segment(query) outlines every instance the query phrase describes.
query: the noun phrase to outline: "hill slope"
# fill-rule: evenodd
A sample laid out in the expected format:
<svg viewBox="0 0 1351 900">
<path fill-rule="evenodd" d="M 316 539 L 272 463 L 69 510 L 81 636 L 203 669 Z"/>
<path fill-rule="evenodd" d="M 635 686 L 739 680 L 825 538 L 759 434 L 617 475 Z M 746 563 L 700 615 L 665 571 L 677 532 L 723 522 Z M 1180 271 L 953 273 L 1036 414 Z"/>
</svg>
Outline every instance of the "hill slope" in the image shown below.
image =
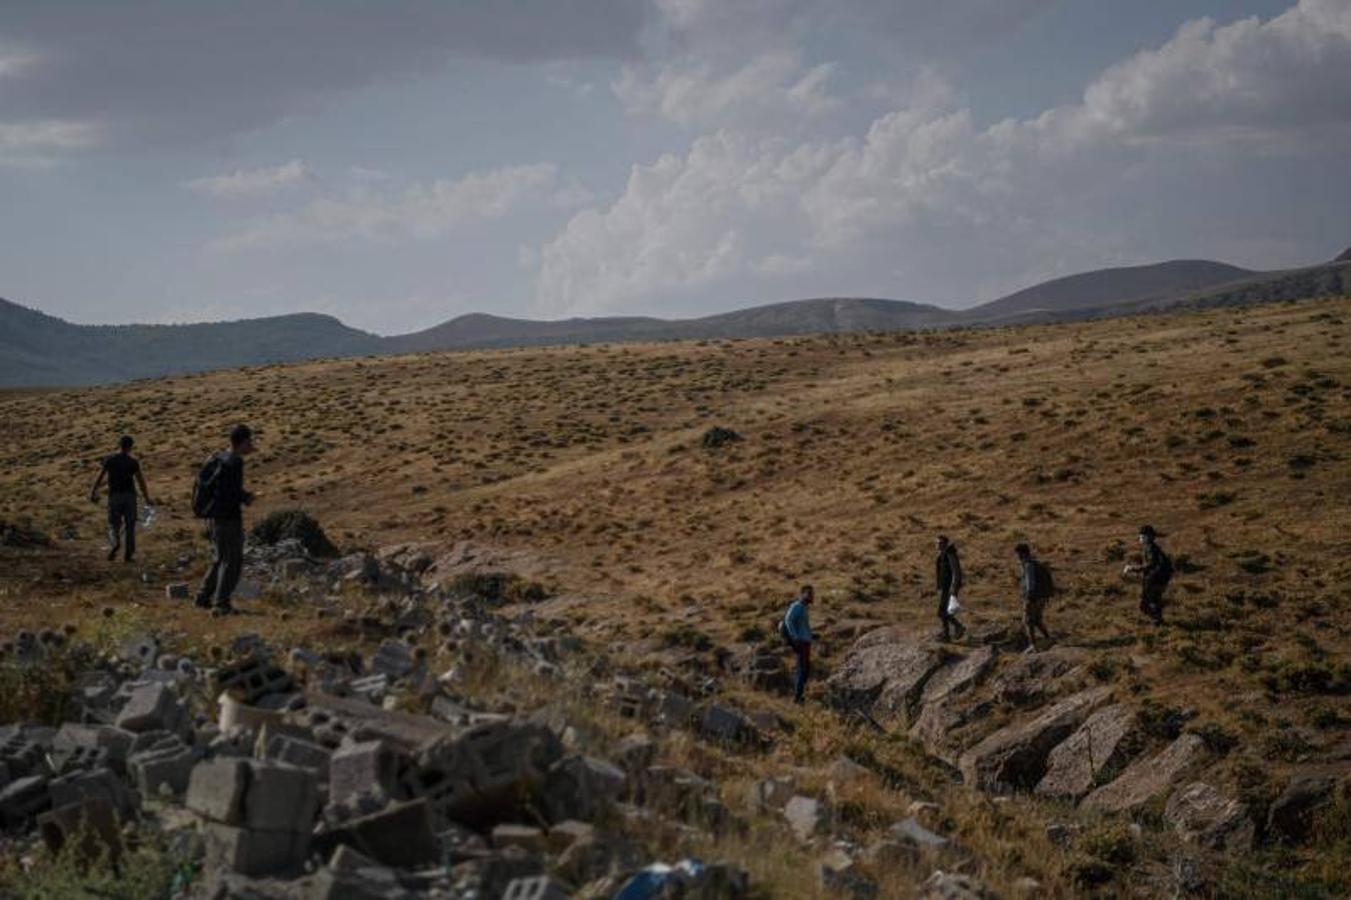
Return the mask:
<svg viewBox="0 0 1351 900">
<path fill-rule="evenodd" d="M 712 338 L 737 339 L 822 333 L 900 331 L 1108 317 L 1170 308 L 1228 306 L 1351 293 L 1351 249 L 1336 261 L 1293 271 L 1257 272 L 1218 262 L 1185 260 L 1088 272 L 1047 281 L 961 313 L 930 305 L 875 298 L 816 298 L 767 304 L 699 318 L 608 317 L 539 321 L 477 313 L 464 315 L 422 331 L 384 338 L 356 330 L 327 315 L 301 314 L 231 322 L 160 326 L 78 326 L 0 299 L 0 387 L 98 384 L 178 373 L 326 357 L 528 346 Z"/>
<path fill-rule="evenodd" d="M 1179 293 L 1235 281 L 1258 273 L 1223 263 L 1201 260 L 1176 260 L 1149 265 L 1103 269 L 1050 280 L 1019 291 L 969 310 L 967 314 L 972 321 L 987 322 L 1032 314 L 1076 313 L 1089 309 L 1175 296 Z"/>
<path fill-rule="evenodd" d="M 180 325 L 140 325 L 94 326 L 77 325 L 0 299 L 0 386 L 72 385 L 105 383 L 212 369 L 336 356 L 366 355 L 383 350 L 379 337 L 348 327 L 332 316 L 305 313 L 227 322 Z"/>
</svg>

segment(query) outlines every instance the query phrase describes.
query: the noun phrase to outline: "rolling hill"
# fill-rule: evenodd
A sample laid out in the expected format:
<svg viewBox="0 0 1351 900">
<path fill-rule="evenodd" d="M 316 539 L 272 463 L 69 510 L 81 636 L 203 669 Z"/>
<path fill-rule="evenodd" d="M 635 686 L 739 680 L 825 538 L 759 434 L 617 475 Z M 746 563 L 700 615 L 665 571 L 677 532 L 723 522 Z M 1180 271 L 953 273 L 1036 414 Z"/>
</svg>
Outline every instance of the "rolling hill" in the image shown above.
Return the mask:
<svg viewBox="0 0 1351 900">
<path fill-rule="evenodd" d="M 1037 314 L 1077 313 L 1094 308 L 1175 296 L 1181 293 L 1237 281 L 1259 274 L 1253 271 L 1222 263 L 1203 260 L 1174 260 L 1148 265 L 1103 269 L 1050 280 L 1016 292 L 968 311 L 973 321 L 984 322 Z"/>
<path fill-rule="evenodd" d="M 86 326 L 74 324 L 0 299 L 0 387 L 79 386 L 216 369 L 321 358 L 557 344 L 769 337 L 819 333 L 896 331 L 1090 319 L 1184 307 L 1201 308 L 1351 294 L 1351 252 L 1350 248 L 1334 261 L 1299 269 L 1263 273 L 1206 260 L 1177 260 L 1149 265 L 1098 270 L 1050 280 L 968 310 L 954 311 L 931 305 L 878 298 L 816 298 L 759 305 L 699 318 L 606 317 L 540 321 L 478 313 L 463 315 L 418 332 L 385 338 L 349 327 L 331 316 L 305 313 L 239 321 L 185 325 Z"/>
</svg>

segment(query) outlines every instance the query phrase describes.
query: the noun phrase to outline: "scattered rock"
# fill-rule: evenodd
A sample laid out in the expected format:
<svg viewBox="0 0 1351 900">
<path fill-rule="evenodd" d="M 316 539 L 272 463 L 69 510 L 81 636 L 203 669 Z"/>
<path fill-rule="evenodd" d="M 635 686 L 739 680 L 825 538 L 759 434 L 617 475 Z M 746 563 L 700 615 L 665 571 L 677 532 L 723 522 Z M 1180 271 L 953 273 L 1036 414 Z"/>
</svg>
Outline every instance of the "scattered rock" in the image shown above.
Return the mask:
<svg viewBox="0 0 1351 900">
<path fill-rule="evenodd" d="M 1030 789 L 1045 775 L 1047 757 L 1055 746 L 1071 734 L 1092 712 L 1110 699 L 1111 688 L 1105 686 L 1087 690 L 1055 703 L 1029 721 L 1016 722 L 990 735 L 960 756 L 959 767 L 967 784 L 978 789 L 1001 792 L 1009 790 Z"/>
<path fill-rule="evenodd" d="M 1081 803 L 1085 808 L 1116 812 L 1131 811 L 1137 809 L 1165 791 L 1184 776 L 1186 772 L 1201 761 L 1206 754 L 1202 737 L 1188 733 L 1181 736 L 1160 753 L 1154 756 L 1137 758 L 1113 781 L 1091 792 Z"/>
<path fill-rule="evenodd" d="M 895 626 L 869 632 L 856 641 L 835 673 L 826 682 L 828 703 L 839 710 L 864 710 L 882 721 L 898 718 L 907 719 L 920 698 L 925 682 L 943 663 L 943 656 L 928 643 L 920 643 Z"/>
<path fill-rule="evenodd" d="M 1238 801 L 1224 796 L 1212 786 L 1203 782 L 1195 782 L 1177 790 L 1170 798 L 1165 809 L 1164 818 L 1171 823 L 1183 839 L 1213 850 L 1230 851 L 1246 851 L 1252 848 L 1255 835 L 1255 825 L 1246 806 Z"/>
<path fill-rule="evenodd" d="M 1035 792 L 1044 796 L 1077 801 L 1098 785 L 1102 774 L 1120 770 L 1136 751 L 1140 734 L 1134 710 L 1123 704 L 1115 704 L 1097 710 L 1072 734 L 1048 754 L 1046 775 L 1036 784 Z"/>
<path fill-rule="evenodd" d="M 820 800 L 804 795 L 795 795 L 785 805 L 782 814 L 794 834 L 800 841 L 807 843 L 827 829 L 830 821 L 829 810 Z"/>
<path fill-rule="evenodd" d="M 1281 794 L 1269 807 L 1267 822 L 1267 834 L 1273 839 L 1293 844 L 1301 844 L 1309 839 L 1315 814 L 1330 803 L 1338 781 L 1335 776 L 1328 774 L 1302 773 L 1292 777 Z"/>
</svg>

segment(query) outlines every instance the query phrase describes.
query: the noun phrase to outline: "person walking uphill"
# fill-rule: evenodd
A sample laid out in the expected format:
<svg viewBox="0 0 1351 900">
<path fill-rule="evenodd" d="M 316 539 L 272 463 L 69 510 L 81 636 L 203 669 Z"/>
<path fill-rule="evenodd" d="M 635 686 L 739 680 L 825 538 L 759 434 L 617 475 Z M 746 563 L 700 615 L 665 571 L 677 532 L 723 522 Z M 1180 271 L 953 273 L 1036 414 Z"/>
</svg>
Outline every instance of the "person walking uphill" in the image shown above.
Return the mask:
<svg viewBox="0 0 1351 900">
<path fill-rule="evenodd" d="M 153 506 L 139 461 L 130 454 L 135 442 L 132 437 L 124 435 L 119 440 L 119 452 L 105 458 L 90 494 L 91 501 L 97 503 L 99 489 L 106 477 L 108 484 L 108 534 L 109 550 L 106 558 L 111 561 L 115 558 L 120 547 L 124 547 L 124 561 L 133 561 L 136 547 L 137 485 L 148 506 Z"/>
<path fill-rule="evenodd" d="M 804 585 L 798 596 L 789 607 L 781 625 L 781 630 L 786 640 L 794 650 L 797 663 L 794 701 L 799 704 L 804 703 L 806 686 L 810 673 L 810 655 L 814 636 L 810 626 L 809 609 L 814 599 L 814 591 L 811 585 Z"/>
<path fill-rule="evenodd" d="M 1028 643 L 1025 653 L 1037 653 L 1036 632 L 1040 631 L 1049 642 L 1052 638 L 1044 622 L 1045 605 L 1054 592 L 1053 580 L 1049 568 L 1033 556 L 1027 543 L 1018 543 L 1014 549 L 1020 564 L 1020 583 L 1023 608 L 1023 624 Z"/>
<path fill-rule="evenodd" d="M 956 618 L 955 611 L 949 608 L 952 599 L 958 596 L 963 584 L 963 574 L 956 546 L 944 535 L 939 535 L 937 540 L 936 580 L 938 592 L 938 615 L 942 628 L 942 640 L 947 641 L 953 638 L 949 628 L 956 627 L 956 640 L 960 640 L 966 635 L 966 627 Z"/>
<path fill-rule="evenodd" d="M 1124 571 L 1126 575 L 1139 574 L 1142 582 L 1140 610 L 1157 625 L 1163 625 L 1164 592 L 1173 574 L 1173 566 L 1170 559 L 1157 542 L 1158 533 L 1151 525 L 1143 525 L 1137 534 L 1142 547 L 1142 563 L 1138 565 L 1127 565 Z"/>
<path fill-rule="evenodd" d="M 196 516 L 209 520 L 209 531 L 213 553 L 212 562 L 195 599 L 199 607 L 213 609 L 213 615 L 227 615 L 234 612 L 232 598 L 242 571 L 244 542 L 243 507 L 253 502 L 253 495 L 244 489 L 244 457 L 254 451 L 252 431 L 247 425 L 239 424 L 230 432 L 230 449 L 214 454 L 199 472 L 193 493 L 193 511 Z"/>
</svg>

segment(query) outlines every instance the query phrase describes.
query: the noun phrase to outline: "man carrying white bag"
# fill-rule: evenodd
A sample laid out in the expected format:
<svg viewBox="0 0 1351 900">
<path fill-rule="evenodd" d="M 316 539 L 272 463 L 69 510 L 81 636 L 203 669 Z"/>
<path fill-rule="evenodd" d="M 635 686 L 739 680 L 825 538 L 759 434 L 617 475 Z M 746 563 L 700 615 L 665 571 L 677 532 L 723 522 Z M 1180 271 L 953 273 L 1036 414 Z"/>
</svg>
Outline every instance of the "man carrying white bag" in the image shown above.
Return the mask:
<svg viewBox="0 0 1351 900">
<path fill-rule="evenodd" d="M 938 614 L 942 627 L 942 640 L 949 641 L 955 639 L 951 629 L 956 628 L 955 640 L 961 640 L 966 634 L 966 627 L 956 618 L 956 614 L 961 608 L 958 598 L 962 585 L 962 571 L 956 546 L 944 535 L 938 535 L 937 542 L 936 578 L 939 597 Z"/>
</svg>

